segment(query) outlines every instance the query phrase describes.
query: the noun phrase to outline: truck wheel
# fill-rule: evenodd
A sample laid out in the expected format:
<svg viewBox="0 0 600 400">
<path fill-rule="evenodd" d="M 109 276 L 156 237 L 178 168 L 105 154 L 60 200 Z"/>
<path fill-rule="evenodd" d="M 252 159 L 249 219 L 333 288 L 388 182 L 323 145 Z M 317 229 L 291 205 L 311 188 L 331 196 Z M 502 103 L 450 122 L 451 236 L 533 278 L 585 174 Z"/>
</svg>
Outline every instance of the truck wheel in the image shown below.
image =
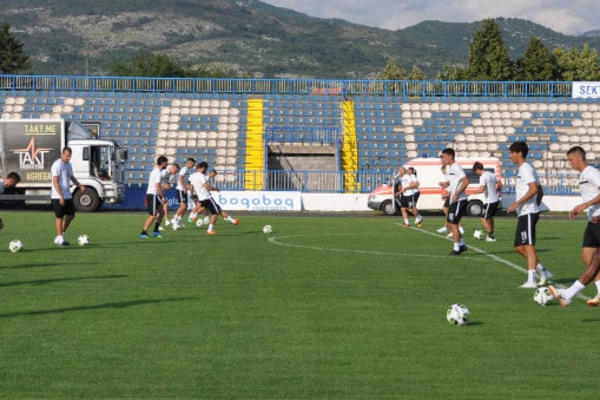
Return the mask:
<svg viewBox="0 0 600 400">
<path fill-rule="evenodd" d="M 477 200 L 473 200 L 468 203 L 466 212 L 468 216 L 481 216 L 481 214 L 483 210 L 483 204 L 481 201 Z"/>
<path fill-rule="evenodd" d="M 94 212 L 100 207 L 101 203 L 100 199 L 96 191 L 92 188 L 86 186 L 86 190 L 84 191 L 79 190 L 74 193 L 73 198 L 75 208 L 79 211 L 86 212 Z"/>
<path fill-rule="evenodd" d="M 392 201 L 386 201 L 382 204 L 381 209 L 385 215 L 391 216 L 395 215 L 395 212 L 394 207 Z"/>
</svg>

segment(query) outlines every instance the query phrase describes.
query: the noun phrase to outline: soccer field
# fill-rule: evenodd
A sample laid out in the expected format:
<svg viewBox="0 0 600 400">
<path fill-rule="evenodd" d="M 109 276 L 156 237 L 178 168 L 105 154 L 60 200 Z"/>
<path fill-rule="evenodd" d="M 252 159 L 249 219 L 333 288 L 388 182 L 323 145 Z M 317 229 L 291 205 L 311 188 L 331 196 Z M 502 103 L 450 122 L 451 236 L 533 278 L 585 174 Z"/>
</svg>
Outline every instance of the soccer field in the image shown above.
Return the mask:
<svg viewBox="0 0 600 400">
<path fill-rule="evenodd" d="M 399 227 L 395 218 L 289 217 L 242 217 L 238 227 L 218 221 L 216 237 L 205 236 L 204 229 L 188 227 L 178 232 L 166 231 L 163 238 L 137 239 L 145 214 L 78 214 L 68 235 L 74 246 L 60 249 L 53 244 L 53 214 L 2 212 L 6 227 L 0 234 L 1 304 L 0 397 L 105 398 L 135 397 L 222 398 L 430 398 L 434 399 L 597 398 L 600 386 L 594 372 L 598 358 L 594 342 L 600 328 L 600 310 L 587 307 L 579 298 L 566 310 L 557 305 L 541 307 L 532 301 L 533 291 L 518 288 L 526 276 L 508 264 L 526 265 L 511 249 L 516 218 L 499 218 L 496 244 L 472 240 L 473 229 L 481 229 L 478 220 L 465 218 L 467 244 L 477 246 L 459 257 L 447 257 L 452 245 L 441 236 Z M 542 219 L 538 225 L 538 246 L 541 259 L 554 273 L 556 283 L 570 284 L 583 270 L 579 257 L 584 221 Z M 450 326 L 444 317 L 448 306 L 459 301 L 471 309 L 471 324 L 462 327 Z M 17 238 L 25 243 L 25 252 L 13 254 L 7 250 L 9 240 Z M 426 218 L 423 229 L 431 233 L 442 223 L 442 218 Z M 93 239 L 90 247 L 77 247 L 75 237 L 84 233 Z M 264 224 L 274 225 L 271 236 L 261 233 Z M 596 288 L 592 284 L 583 294 L 593 297 Z"/>
</svg>

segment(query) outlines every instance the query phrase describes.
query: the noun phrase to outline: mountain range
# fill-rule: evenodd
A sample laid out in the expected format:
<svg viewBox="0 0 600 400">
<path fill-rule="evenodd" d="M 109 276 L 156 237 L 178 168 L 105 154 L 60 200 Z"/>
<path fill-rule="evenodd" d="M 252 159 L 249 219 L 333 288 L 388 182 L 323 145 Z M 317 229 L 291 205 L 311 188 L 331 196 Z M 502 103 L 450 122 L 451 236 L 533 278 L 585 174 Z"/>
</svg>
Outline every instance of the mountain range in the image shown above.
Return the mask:
<svg viewBox="0 0 600 400">
<path fill-rule="evenodd" d="M 16 36 L 23 41 L 25 50 L 32 60 L 31 74 L 108 74 L 114 61 L 126 61 L 141 51 L 161 52 L 176 58 L 186 65 L 205 66 L 233 71 L 234 75 L 262 77 L 373 78 L 390 57 L 407 70 L 416 64 L 431 78 L 446 62 L 461 66 L 467 62 L 469 40 L 482 23 L 452 23 L 437 21 L 425 21 L 405 29 L 393 31 L 354 24 L 343 20 L 314 18 L 288 9 L 272 6 L 257 0 L 3 0 L 0 19 L 10 23 Z M 499 18 L 498 22 L 512 58 L 521 57 L 529 37 L 538 36 L 549 48 L 580 46 L 588 42 L 594 49 L 600 49 L 600 32 L 593 31 L 581 36 L 568 36 L 526 20 Z"/>
</svg>

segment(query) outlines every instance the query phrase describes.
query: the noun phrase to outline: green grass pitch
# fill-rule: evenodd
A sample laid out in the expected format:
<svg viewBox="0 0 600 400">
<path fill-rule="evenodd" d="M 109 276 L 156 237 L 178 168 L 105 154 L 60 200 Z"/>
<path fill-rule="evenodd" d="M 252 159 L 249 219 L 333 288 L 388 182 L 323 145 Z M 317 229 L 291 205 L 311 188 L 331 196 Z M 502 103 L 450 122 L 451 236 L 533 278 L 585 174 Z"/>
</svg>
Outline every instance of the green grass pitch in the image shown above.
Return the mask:
<svg viewBox="0 0 600 400">
<path fill-rule="evenodd" d="M 526 275 L 471 249 L 461 257 L 450 258 L 451 242 L 397 226 L 398 218 L 374 218 L 246 216 L 236 228 L 219 220 L 217 237 L 208 237 L 201 228 L 188 227 L 178 232 L 166 231 L 163 239 L 137 239 L 145 214 L 79 214 L 67 236 L 74 245 L 64 249 L 53 245 L 53 215 L 49 212 L 2 212 L 6 228 L 0 232 L 0 398 L 254 398 L 258 399 L 313 398 L 509 399 L 597 398 L 600 385 L 595 373 L 598 359 L 596 339 L 600 330 L 600 310 L 587 307 L 580 298 L 565 310 L 556 305 L 541 307 L 533 302 L 531 290 L 518 289 Z M 554 272 L 556 283 L 570 284 L 581 273 L 580 246 L 585 221 L 542 219 L 538 225 L 538 247 L 542 261 Z M 497 244 L 472 239 L 473 228 L 481 229 L 477 219 L 466 219 L 467 243 L 524 267 L 511 248 L 516 218 L 498 218 Z M 471 309 L 471 324 L 463 327 L 450 326 L 445 319 L 446 308 L 457 301 Z M 14 255 L 7 250 L 10 239 L 22 239 L 26 250 Z M 87 233 L 94 244 L 85 248 L 76 245 L 76 236 Z M 426 218 L 424 228 L 432 232 L 441 224 L 442 218 Z M 264 224 L 274 225 L 271 236 L 261 233 Z M 583 294 L 593 297 L 596 288 L 592 285 Z"/>
</svg>

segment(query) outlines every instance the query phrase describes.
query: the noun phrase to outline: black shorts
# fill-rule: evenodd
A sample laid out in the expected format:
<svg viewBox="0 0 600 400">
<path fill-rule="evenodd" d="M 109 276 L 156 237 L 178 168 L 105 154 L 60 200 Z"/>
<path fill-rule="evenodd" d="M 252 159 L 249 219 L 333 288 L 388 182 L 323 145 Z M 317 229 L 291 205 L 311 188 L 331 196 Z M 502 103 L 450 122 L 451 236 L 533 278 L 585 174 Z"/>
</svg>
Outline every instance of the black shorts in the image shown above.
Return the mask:
<svg viewBox="0 0 600 400">
<path fill-rule="evenodd" d="M 400 203 L 402 208 L 411 208 L 416 207 L 420 194 L 419 192 L 415 193 L 416 194 L 406 196 L 402 195 L 400 199 Z"/>
<path fill-rule="evenodd" d="M 163 202 L 159 196 L 155 194 L 146 194 L 146 203 L 148 214 L 154 216 L 158 214 L 163 214 Z"/>
<path fill-rule="evenodd" d="M 183 203 L 187 204 L 187 191 L 177 190 L 177 195 L 178 201 L 181 205 Z"/>
<path fill-rule="evenodd" d="M 518 221 L 516 230 L 515 235 L 514 246 L 516 247 L 524 245 L 535 245 L 536 241 L 536 225 L 538 221 L 539 217 L 539 213 L 531 213 L 533 214 L 528 214 L 518 217 Z"/>
<path fill-rule="evenodd" d="M 205 209 L 209 211 L 211 215 L 220 214 L 222 211 L 221 207 L 211 198 L 208 199 L 200 201 L 200 203 Z"/>
<path fill-rule="evenodd" d="M 595 224 L 590 221 L 587 225 L 584 235 L 582 247 L 595 248 L 600 248 L 600 223 Z"/>
<path fill-rule="evenodd" d="M 443 205 L 443 208 L 449 208 L 450 204 L 450 197 L 448 197 L 450 196 L 446 197 Z"/>
<path fill-rule="evenodd" d="M 499 200 L 498 202 L 490 203 L 486 203 L 482 211 L 481 217 L 485 219 L 491 219 L 495 214 L 499 206 Z"/>
<path fill-rule="evenodd" d="M 52 199 L 51 201 L 54 212 L 57 218 L 62 218 L 65 216 L 71 216 L 75 215 L 75 211 L 74 204 L 72 199 L 65 199 L 64 205 L 60 205 L 60 199 Z"/>
<path fill-rule="evenodd" d="M 449 205 L 449 210 L 447 218 L 447 222 L 451 224 L 458 224 L 466 211 L 467 205 L 467 200 L 461 200 L 456 202 Z"/>
</svg>

